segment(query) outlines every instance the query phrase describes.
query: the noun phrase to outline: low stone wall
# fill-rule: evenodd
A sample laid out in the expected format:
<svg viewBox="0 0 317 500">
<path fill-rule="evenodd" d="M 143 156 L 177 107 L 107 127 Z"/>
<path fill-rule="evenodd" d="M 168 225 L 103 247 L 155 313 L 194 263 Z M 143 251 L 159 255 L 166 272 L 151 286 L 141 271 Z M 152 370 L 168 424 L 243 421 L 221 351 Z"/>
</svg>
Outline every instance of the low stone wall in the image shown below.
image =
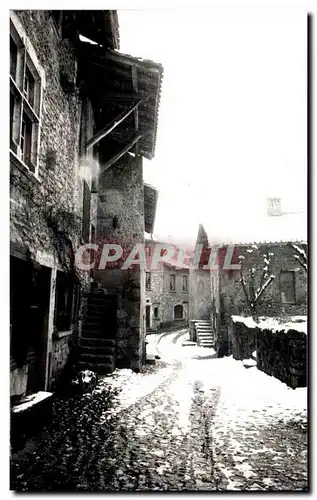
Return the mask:
<svg viewBox="0 0 317 500">
<path fill-rule="evenodd" d="M 277 378 L 292 388 L 301 387 L 306 387 L 307 383 L 307 334 L 299 322 L 298 326 L 298 330 L 293 322 L 289 327 L 286 323 L 269 327 L 264 320 L 257 325 L 251 318 L 245 318 L 233 317 L 229 330 L 229 334 L 232 342 L 232 354 L 234 359 L 241 360 L 250 358 L 256 350 L 257 368 L 267 374 Z"/>
</svg>

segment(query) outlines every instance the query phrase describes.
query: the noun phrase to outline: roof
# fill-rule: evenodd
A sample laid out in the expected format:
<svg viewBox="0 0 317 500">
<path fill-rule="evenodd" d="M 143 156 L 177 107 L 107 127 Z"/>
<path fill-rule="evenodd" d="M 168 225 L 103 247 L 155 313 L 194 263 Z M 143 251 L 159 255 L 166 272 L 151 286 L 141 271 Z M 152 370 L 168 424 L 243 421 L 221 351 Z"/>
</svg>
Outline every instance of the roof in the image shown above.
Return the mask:
<svg viewBox="0 0 317 500">
<path fill-rule="evenodd" d="M 75 15 L 76 26 L 79 33 L 89 39 L 101 45 L 106 48 L 113 49 L 119 49 L 120 44 L 118 15 L 116 10 L 77 10 L 71 12 Z"/>
<path fill-rule="evenodd" d="M 95 119 L 97 124 L 97 131 L 103 129 L 120 115 L 126 112 L 139 103 L 138 107 L 123 121 L 112 130 L 109 135 L 100 141 L 99 146 L 105 150 L 107 155 L 113 156 L 135 138 L 137 134 L 142 134 L 137 143 L 137 154 L 151 160 L 155 154 L 158 120 L 158 113 L 161 95 L 161 90 L 163 74 L 163 65 L 149 60 L 145 60 L 121 53 L 117 50 L 106 50 L 101 46 L 80 41 L 80 55 L 81 65 L 80 78 L 84 85 L 85 90 L 88 94 L 93 106 Z"/>
<path fill-rule="evenodd" d="M 145 231 L 151 234 L 153 233 L 157 204 L 158 192 L 155 188 L 147 184 L 144 184 L 144 211 Z"/>
</svg>

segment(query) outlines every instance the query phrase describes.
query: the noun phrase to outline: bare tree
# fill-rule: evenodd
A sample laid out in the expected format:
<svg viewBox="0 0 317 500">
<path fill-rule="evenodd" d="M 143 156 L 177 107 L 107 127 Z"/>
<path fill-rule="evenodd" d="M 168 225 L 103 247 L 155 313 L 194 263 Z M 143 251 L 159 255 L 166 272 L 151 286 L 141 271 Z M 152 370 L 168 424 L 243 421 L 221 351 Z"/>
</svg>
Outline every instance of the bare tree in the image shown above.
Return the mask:
<svg viewBox="0 0 317 500">
<path fill-rule="evenodd" d="M 307 254 L 305 249 L 303 248 L 301 248 L 297 245 L 293 243 L 290 243 L 291 247 L 296 251 L 296 254 L 294 254 L 294 257 L 305 270 L 307 271 L 308 267 L 307 258 Z"/>
<path fill-rule="evenodd" d="M 258 286 L 256 286 L 256 268 L 252 267 L 248 269 L 248 278 L 245 277 L 246 273 L 245 257 L 242 255 L 239 256 L 239 262 L 241 266 L 240 271 L 240 279 L 247 302 L 254 320 L 258 322 L 257 304 L 264 293 L 275 278 L 274 274 L 269 276 L 269 271 L 271 260 L 274 255 L 272 252 L 269 252 L 267 247 L 267 252 L 263 256 L 263 268 L 258 282 Z M 252 253 L 259 248 L 254 243 L 247 251 L 248 253 Z"/>
</svg>

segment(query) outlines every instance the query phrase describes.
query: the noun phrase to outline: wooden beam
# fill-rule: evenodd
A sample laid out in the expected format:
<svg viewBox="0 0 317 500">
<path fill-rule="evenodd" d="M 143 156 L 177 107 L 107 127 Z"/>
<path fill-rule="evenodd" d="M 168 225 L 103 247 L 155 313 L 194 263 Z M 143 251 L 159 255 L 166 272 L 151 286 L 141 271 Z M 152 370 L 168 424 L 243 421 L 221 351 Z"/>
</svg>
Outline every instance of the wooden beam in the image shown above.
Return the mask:
<svg viewBox="0 0 317 500">
<path fill-rule="evenodd" d="M 102 100 L 139 100 L 140 98 L 147 97 L 134 93 L 127 94 L 115 93 L 107 93 L 107 94 L 102 96 Z"/>
<path fill-rule="evenodd" d="M 127 111 L 124 111 L 120 114 L 113 120 L 109 123 L 100 131 L 91 138 L 86 144 L 86 149 L 87 151 L 102 139 L 106 136 L 123 121 L 137 108 L 142 101 L 142 99 L 141 98 L 138 102 Z"/>
<path fill-rule="evenodd" d="M 109 160 L 103 165 L 101 167 L 100 173 L 104 172 L 109 168 L 125 154 L 131 149 L 142 136 L 142 134 L 138 134 L 133 140 L 118 153 Z"/>
<path fill-rule="evenodd" d="M 140 60 L 137 58 L 111 50 L 106 53 L 106 58 L 113 61 L 126 64 L 131 66 L 135 65 L 142 70 L 160 74 L 163 70 L 162 66 L 159 64 L 149 60 Z"/>
<path fill-rule="evenodd" d="M 132 79 L 133 89 L 135 93 L 138 93 L 138 87 L 137 74 L 137 70 L 136 66 L 132 66 Z M 137 134 L 139 127 L 139 122 L 138 109 L 137 107 L 134 111 L 135 130 Z M 135 147 L 135 154 L 138 155 L 138 142 L 136 142 Z"/>
</svg>

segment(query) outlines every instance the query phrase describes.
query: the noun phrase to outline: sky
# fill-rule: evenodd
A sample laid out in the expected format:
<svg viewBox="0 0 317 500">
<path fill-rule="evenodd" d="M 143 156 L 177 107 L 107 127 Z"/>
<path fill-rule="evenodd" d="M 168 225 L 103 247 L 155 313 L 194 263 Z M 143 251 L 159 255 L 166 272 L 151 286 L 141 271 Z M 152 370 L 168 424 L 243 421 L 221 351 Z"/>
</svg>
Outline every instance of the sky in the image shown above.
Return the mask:
<svg viewBox="0 0 317 500">
<path fill-rule="evenodd" d="M 184 243 L 196 240 L 199 222 L 203 224 L 214 238 L 223 241 L 243 241 L 287 239 L 306 239 L 307 172 L 306 137 L 306 56 L 306 17 L 304 12 L 293 11 L 285 7 L 283 11 L 242 9 L 233 11 L 205 9 L 169 10 L 119 10 L 120 36 L 120 51 L 139 57 L 147 58 L 163 63 L 164 69 L 155 158 L 151 161 L 144 160 L 144 181 L 159 189 L 159 194 L 154 233 L 157 238 Z M 301 212 L 296 215 L 268 218 L 266 214 L 267 197 L 282 197 L 282 212 Z"/>
</svg>

